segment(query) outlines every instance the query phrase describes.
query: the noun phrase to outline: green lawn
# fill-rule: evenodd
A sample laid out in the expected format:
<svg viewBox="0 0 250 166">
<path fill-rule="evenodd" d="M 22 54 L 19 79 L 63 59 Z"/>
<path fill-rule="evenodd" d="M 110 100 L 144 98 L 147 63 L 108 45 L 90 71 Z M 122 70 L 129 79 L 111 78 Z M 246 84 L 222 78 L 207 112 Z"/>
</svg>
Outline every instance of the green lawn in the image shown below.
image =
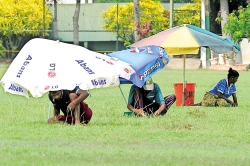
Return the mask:
<svg viewBox="0 0 250 166">
<path fill-rule="evenodd" d="M 0 136 L 0 165 L 6 166 L 55 165 L 61 166 L 78 165 L 160 165 L 164 166 L 169 165 L 175 165 L 179 166 L 190 165 L 223 165 L 242 166 L 249 165 L 250 161 L 250 134 L 249 85 L 250 81 L 249 72 L 239 70 L 240 76 L 236 84 L 239 106 L 234 108 L 219 108 L 185 107 L 173 105 L 167 114 L 161 117 L 147 117 L 143 118 L 133 117 L 128 117 L 123 115 L 127 110 L 125 102 L 119 88 L 115 87 L 91 90 L 91 96 L 86 101 L 93 110 L 93 116 L 91 122 L 86 126 L 59 125 L 61 124 L 51 125 L 47 124 L 49 101 L 46 94 L 40 98 L 27 98 L 6 93 L 0 88 L 1 97 Z M 202 98 L 205 92 L 211 88 L 218 80 L 227 76 L 227 71 L 219 71 L 201 69 L 197 70 L 186 70 L 186 81 L 196 83 L 195 96 L 195 102 L 199 102 Z M 173 83 L 183 82 L 183 74 L 182 70 L 176 70 L 164 69 L 155 74 L 153 78 L 160 86 L 164 95 L 174 93 L 174 88 Z M 127 98 L 130 85 L 121 85 L 122 90 Z M 0 65 L 0 79 L 8 67 Z"/>
</svg>

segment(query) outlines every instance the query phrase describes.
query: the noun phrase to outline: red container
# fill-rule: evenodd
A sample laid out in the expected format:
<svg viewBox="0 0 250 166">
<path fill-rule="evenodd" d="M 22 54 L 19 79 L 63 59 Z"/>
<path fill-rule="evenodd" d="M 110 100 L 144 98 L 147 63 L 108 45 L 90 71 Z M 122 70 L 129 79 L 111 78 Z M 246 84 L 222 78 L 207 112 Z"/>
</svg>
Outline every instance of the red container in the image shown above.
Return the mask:
<svg viewBox="0 0 250 166">
<path fill-rule="evenodd" d="M 196 84 L 194 83 L 186 83 L 186 87 L 184 91 L 184 94 L 185 106 L 189 106 L 193 104 L 194 104 L 195 88 Z M 176 98 L 176 106 L 182 106 L 183 104 L 182 105 L 183 95 L 183 83 L 176 83 L 175 82 L 174 87 Z"/>
</svg>

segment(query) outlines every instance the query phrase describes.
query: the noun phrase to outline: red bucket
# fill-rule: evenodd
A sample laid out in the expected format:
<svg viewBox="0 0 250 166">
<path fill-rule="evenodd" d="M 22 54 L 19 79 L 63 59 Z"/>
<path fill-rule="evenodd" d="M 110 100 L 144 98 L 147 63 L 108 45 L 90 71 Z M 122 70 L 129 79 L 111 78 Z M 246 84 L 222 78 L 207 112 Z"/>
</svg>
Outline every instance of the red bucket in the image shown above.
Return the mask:
<svg viewBox="0 0 250 166">
<path fill-rule="evenodd" d="M 184 91 L 185 98 L 184 96 L 185 102 L 185 106 L 189 106 L 193 104 L 194 104 L 195 89 L 195 85 L 197 84 L 194 83 L 186 83 L 186 87 Z M 183 83 L 176 83 L 175 82 L 174 87 L 176 98 L 176 106 L 182 106 L 183 104 L 182 105 L 183 95 Z"/>
</svg>

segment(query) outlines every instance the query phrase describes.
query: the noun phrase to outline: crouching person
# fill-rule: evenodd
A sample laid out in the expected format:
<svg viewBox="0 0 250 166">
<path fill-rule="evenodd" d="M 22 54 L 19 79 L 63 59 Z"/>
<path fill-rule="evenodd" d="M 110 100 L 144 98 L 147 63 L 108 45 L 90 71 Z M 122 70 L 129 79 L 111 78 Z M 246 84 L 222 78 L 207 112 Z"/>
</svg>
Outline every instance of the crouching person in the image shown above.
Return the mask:
<svg viewBox="0 0 250 166">
<path fill-rule="evenodd" d="M 152 78 L 150 78 L 145 82 L 144 87 L 140 88 L 134 85 L 132 85 L 130 90 L 127 107 L 130 111 L 134 112 L 135 114 L 139 116 L 154 115 L 154 116 L 165 115 L 171 106 L 176 100 L 176 96 L 173 94 L 163 97 L 161 90 L 158 84 L 154 83 L 153 82 Z"/>
<path fill-rule="evenodd" d="M 87 91 L 79 89 L 79 87 L 77 87 L 73 90 L 66 90 L 50 91 L 48 95 L 48 96 L 54 107 L 54 115 L 53 117 L 48 119 L 48 123 L 60 123 L 77 124 L 75 125 L 84 124 L 88 124 L 91 119 L 92 115 L 92 111 L 84 101 L 88 96 L 89 95 Z M 62 111 L 63 115 L 60 115 L 60 111 Z"/>
</svg>

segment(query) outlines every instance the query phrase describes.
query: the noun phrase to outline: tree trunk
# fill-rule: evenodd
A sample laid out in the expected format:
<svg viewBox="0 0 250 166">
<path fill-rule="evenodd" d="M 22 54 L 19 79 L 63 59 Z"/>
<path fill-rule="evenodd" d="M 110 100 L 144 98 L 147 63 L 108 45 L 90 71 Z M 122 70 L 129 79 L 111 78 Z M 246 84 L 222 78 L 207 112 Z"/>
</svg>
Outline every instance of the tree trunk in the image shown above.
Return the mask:
<svg viewBox="0 0 250 166">
<path fill-rule="evenodd" d="M 231 37 L 223 33 L 223 29 L 225 24 L 227 23 L 229 12 L 229 7 L 228 0 L 220 0 L 220 10 L 222 19 L 221 23 L 222 35 L 224 37 L 229 37 L 229 38 Z"/>
<path fill-rule="evenodd" d="M 73 18 L 73 29 L 74 43 L 75 45 L 79 45 L 79 27 L 78 23 L 79 19 L 80 8 L 80 4 L 81 0 L 76 0 L 76 5 L 75 12 Z"/>
<path fill-rule="evenodd" d="M 140 24 L 140 11 L 139 0 L 134 0 L 134 20 L 135 20 L 134 24 L 135 22 L 134 27 L 134 42 L 135 42 L 139 41 L 141 37 L 140 36 L 139 32 Z"/>
<path fill-rule="evenodd" d="M 54 16 L 53 20 L 54 32 L 54 40 L 58 40 L 58 33 L 57 18 L 57 0 L 54 0 Z"/>
<path fill-rule="evenodd" d="M 210 13 L 209 11 L 210 19 L 209 18 L 210 26 L 210 31 L 216 34 L 221 35 L 222 31 L 221 33 L 221 24 L 217 22 L 216 23 L 216 19 L 218 16 L 218 12 L 220 9 L 220 7 L 219 2 L 210 1 Z"/>
</svg>

